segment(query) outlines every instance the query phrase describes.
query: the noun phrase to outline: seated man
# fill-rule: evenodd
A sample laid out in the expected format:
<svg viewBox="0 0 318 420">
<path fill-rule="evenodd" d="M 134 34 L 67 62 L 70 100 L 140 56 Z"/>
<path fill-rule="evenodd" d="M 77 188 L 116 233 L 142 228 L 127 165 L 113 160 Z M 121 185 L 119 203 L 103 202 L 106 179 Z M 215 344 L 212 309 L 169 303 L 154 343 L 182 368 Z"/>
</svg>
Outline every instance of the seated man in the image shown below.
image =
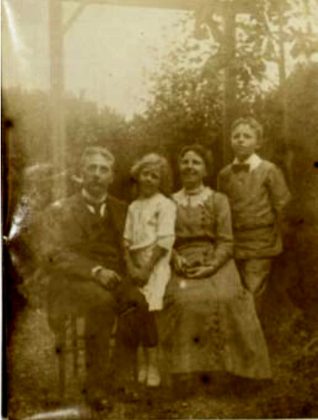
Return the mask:
<svg viewBox="0 0 318 420">
<path fill-rule="evenodd" d="M 101 404 L 108 392 L 110 383 L 109 360 L 109 342 L 118 309 L 118 289 L 125 290 L 123 253 L 121 247 L 122 234 L 126 215 L 126 205 L 108 194 L 108 188 L 113 179 L 114 156 L 104 147 L 88 147 L 84 152 L 81 163 L 83 185 L 80 192 L 51 206 L 46 221 L 49 233 L 47 240 L 48 248 L 45 253 L 46 259 L 46 268 L 50 275 L 48 299 L 49 321 L 52 328 L 56 331 L 61 326 L 60 319 L 66 314 L 74 313 L 85 317 L 86 363 L 87 367 L 86 390 L 88 401 L 94 405 Z"/>
</svg>

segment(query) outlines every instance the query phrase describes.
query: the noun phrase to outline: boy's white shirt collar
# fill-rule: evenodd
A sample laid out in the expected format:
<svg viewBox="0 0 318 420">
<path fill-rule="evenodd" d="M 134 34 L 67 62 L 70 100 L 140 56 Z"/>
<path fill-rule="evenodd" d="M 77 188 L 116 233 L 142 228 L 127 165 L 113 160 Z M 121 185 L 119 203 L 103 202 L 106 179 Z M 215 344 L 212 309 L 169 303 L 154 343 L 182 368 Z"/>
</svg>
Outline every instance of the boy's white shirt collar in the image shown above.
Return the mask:
<svg viewBox="0 0 318 420">
<path fill-rule="evenodd" d="M 262 161 L 262 159 L 255 153 L 251 154 L 246 160 L 242 161 L 239 161 L 236 157 L 234 160 L 232 164 L 248 164 L 249 166 L 249 172 L 253 171 L 254 170 L 259 166 Z"/>
</svg>

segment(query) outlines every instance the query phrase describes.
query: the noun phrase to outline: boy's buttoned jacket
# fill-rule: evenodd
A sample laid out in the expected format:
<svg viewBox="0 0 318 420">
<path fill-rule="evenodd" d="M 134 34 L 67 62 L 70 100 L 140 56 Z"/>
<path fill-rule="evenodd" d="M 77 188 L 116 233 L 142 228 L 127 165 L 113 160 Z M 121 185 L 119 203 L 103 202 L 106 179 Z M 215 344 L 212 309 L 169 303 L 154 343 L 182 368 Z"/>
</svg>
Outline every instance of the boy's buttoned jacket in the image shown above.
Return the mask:
<svg viewBox="0 0 318 420">
<path fill-rule="evenodd" d="M 231 208 L 234 237 L 234 247 L 235 257 L 240 259 L 253 258 L 263 258 L 275 256 L 282 251 L 282 243 L 279 225 L 279 221 L 282 213 L 290 198 L 290 194 L 286 184 L 282 173 L 278 167 L 269 161 L 259 159 L 259 163 L 253 169 L 248 171 L 236 172 L 233 168 L 234 164 L 230 164 L 221 171 L 218 178 L 218 189 L 227 195 L 229 199 Z"/>
</svg>

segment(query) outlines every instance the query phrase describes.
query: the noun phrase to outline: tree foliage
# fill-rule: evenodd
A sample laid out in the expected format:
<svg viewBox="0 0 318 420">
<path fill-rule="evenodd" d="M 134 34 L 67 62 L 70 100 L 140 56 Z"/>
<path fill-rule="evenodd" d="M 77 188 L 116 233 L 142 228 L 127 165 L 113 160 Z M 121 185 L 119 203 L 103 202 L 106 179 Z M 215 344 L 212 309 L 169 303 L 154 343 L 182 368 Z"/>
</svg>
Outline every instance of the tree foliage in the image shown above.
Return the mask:
<svg viewBox="0 0 318 420">
<path fill-rule="evenodd" d="M 247 9 L 236 15 L 236 24 L 235 35 L 236 47 L 235 51 L 226 51 L 227 38 L 224 29 L 224 22 L 226 14 L 225 8 L 223 12 L 223 18 L 214 13 L 212 5 L 200 18 L 198 24 L 202 34 L 205 28 L 206 36 L 210 36 L 211 40 L 219 46 L 206 64 L 215 72 L 214 62 L 222 57 L 223 65 L 231 65 L 236 76 L 238 87 L 238 95 L 246 99 L 254 96 L 262 90 L 261 82 L 268 80 L 268 66 L 271 62 L 278 67 L 278 73 L 282 72 L 282 67 L 286 67 L 288 63 L 297 63 L 304 60 L 308 62 L 318 51 L 318 29 L 317 25 L 318 15 L 318 9 L 316 0 L 257 0 L 250 2 L 245 2 Z M 225 5 L 229 5 L 229 1 L 224 1 Z M 283 82 L 282 77 L 279 82 Z"/>
<path fill-rule="evenodd" d="M 52 190 L 52 184 L 57 177 L 63 178 L 67 184 L 69 193 L 77 187 L 72 180 L 72 176 L 79 173 L 80 169 L 78 166 L 79 158 L 85 146 L 92 144 L 106 145 L 109 149 L 121 155 L 125 159 L 118 159 L 120 169 L 118 183 L 122 182 L 123 175 L 127 148 L 128 126 L 124 118 L 106 107 L 99 109 L 96 103 L 81 98 L 69 97 L 65 99 L 65 122 L 66 126 L 65 151 L 65 172 L 57 175 L 53 157 L 54 149 L 50 139 L 51 128 L 50 124 L 50 98 L 48 94 L 40 91 L 27 91 L 15 88 L 4 90 L 4 118 L 7 128 L 4 133 L 5 137 L 6 159 L 9 197 L 12 207 L 15 208 L 17 199 L 29 185 L 30 182 L 39 183 L 36 188 L 40 188 L 40 182 L 47 189 Z"/>
<path fill-rule="evenodd" d="M 223 142 L 223 126 L 225 101 L 224 80 L 224 69 L 230 69 L 235 81 L 236 88 L 232 93 L 233 115 L 253 113 L 264 123 L 268 137 L 275 140 L 275 148 L 267 146 L 266 151 L 270 156 L 276 153 L 277 145 L 285 142 L 284 112 L 283 90 L 278 97 L 274 92 L 283 82 L 282 78 L 291 62 L 310 60 L 317 49 L 317 27 L 315 19 L 318 13 L 315 0 L 255 0 L 247 13 L 241 13 L 236 16 L 236 27 L 234 32 L 236 47 L 235 51 L 229 50 L 225 30 L 224 17 L 228 10 L 229 0 L 223 0 L 224 8 L 215 11 L 208 2 L 190 18 L 183 19 L 180 23 L 180 37 L 175 42 L 162 65 L 150 80 L 151 99 L 147 103 L 146 111 L 128 123 L 120 116 L 108 108 L 98 109 L 96 104 L 83 98 L 67 97 L 65 105 L 66 135 L 66 164 L 69 172 L 77 172 L 76 163 L 84 145 L 98 142 L 111 148 L 117 154 L 120 191 L 125 190 L 129 167 L 135 158 L 148 150 L 158 150 L 172 158 L 183 144 L 197 142 L 204 144 L 219 157 Z M 16 88 L 4 93 L 6 114 L 14 116 L 14 129 L 10 138 L 9 154 L 11 161 L 9 165 L 14 178 L 18 182 L 23 168 L 39 162 L 52 162 L 52 152 L 48 146 L 50 134 L 49 97 L 42 92 L 26 92 Z M 216 163 L 216 171 L 223 164 L 219 158 Z M 281 60 L 284 47 L 286 61 Z M 272 68 L 276 69 L 276 75 L 272 76 Z M 275 114 L 270 109 L 278 110 Z"/>
<path fill-rule="evenodd" d="M 223 1 L 225 7 L 218 10 L 213 9 L 213 2 L 208 2 L 190 18 L 183 19 L 180 24 L 182 34 L 168 54 L 161 68 L 152 76 L 151 85 L 152 97 L 144 114 L 140 117 L 134 119 L 131 132 L 138 144 L 151 145 L 171 155 L 175 154 L 182 144 L 193 142 L 200 142 L 217 152 L 218 157 L 224 141 L 222 128 L 225 110 L 224 71 L 228 68 L 234 80 L 231 103 L 233 117 L 244 114 L 254 114 L 264 123 L 267 135 L 272 139 L 272 144 L 267 143 L 264 154 L 272 158 L 280 154 L 286 142 L 285 112 L 284 91 L 279 89 L 279 96 L 274 93 L 282 86 L 290 70 L 301 62 L 307 65 L 314 56 L 318 46 L 317 41 L 318 28 L 315 19 L 318 12 L 315 1 L 307 0 L 257 0 L 249 3 L 248 13 L 237 13 L 234 33 L 236 49 L 231 50 L 225 29 L 225 17 L 228 12 L 229 1 Z M 270 111 L 273 106 L 278 111 L 275 115 Z M 216 162 L 222 166 L 221 159 Z"/>
</svg>

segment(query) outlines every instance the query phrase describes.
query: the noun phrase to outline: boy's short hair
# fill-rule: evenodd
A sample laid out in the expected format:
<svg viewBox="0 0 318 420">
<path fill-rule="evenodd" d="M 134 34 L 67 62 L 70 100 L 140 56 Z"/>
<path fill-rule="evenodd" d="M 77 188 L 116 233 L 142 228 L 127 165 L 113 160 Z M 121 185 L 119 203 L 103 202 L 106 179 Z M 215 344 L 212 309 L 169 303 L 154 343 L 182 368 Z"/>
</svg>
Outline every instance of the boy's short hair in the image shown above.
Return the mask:
<svg viewBox="0 0 318 420">
<path fill-rule="evenodd" d="M 249 125 L 255 131 L 257 138 L 258 142 L 261 143 L 263 142 L 263 128 L 261 124 L 253 117 L 242 117 L 235 120 L 234 121 L 231 126 L 231 132 L 233 132 L 237 126 L 242 124 L 247 125 Z"/>
<path fill-rule="evenodd" d="M 115 161 L 115 159 L 113 155 L 106 147 L 102 146 L 89 146 L 85 148 L 80 160 L 81 167 L 83 167 L 84 166 L 87 159 L 92 156 L 99 155 L 100 155 L 107 160 L 112 168 L 113 168 Z"/>
<path fill-rule="evenodd" d="M 138 183 L 139 175 L 142 169 L 146 166 L 157 166 L 160 168 L 161 176 L 159 189 L 165 194 L 168 195 L 171 193 L 172 185 L 172 181 L 171 170 L 168 162 L 166 158 L 156 153 L 150 153 L 145 155 L 141 158 L 135 162 L 130 171 L 132 179 Z"/>
</svg>

